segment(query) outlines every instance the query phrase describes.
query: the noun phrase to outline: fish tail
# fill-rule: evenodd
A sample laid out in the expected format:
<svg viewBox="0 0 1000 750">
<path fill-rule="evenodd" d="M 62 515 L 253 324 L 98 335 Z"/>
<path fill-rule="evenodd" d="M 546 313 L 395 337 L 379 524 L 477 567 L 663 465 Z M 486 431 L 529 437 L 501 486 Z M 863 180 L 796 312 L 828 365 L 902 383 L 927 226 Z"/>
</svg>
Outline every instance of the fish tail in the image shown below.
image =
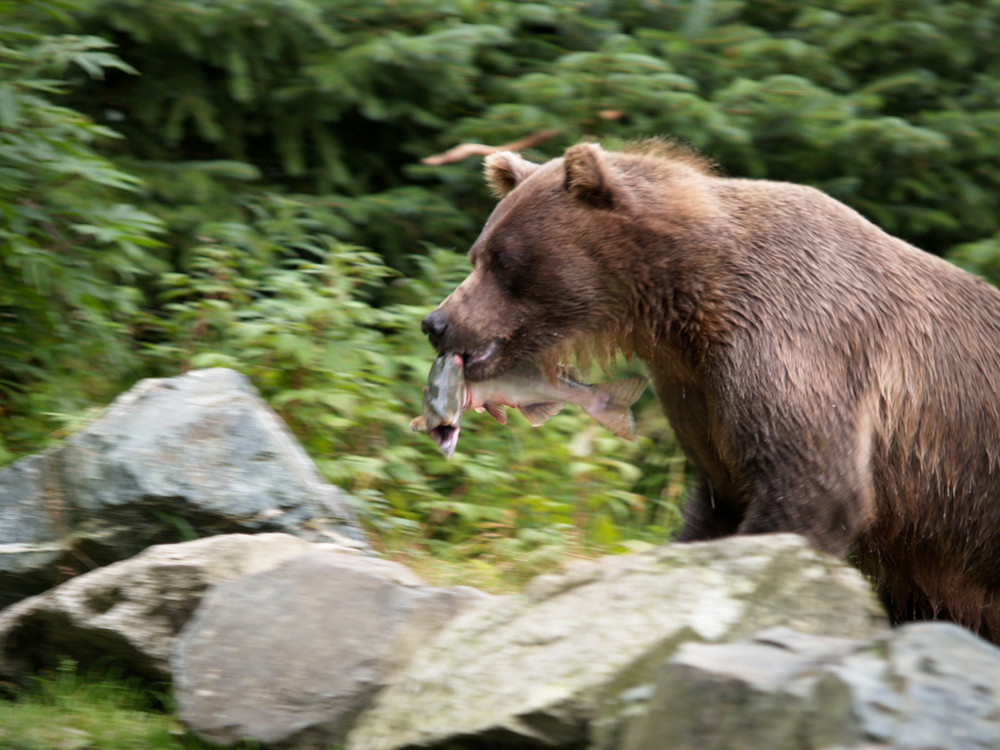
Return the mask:
<svg viewBox="0 0 1000 750">
<path fill-rule="evenodd" d="M 636 426 L 631 407 L 646 388 L 647 382 L 646 377 L 636 376 L 594 386 L 597 397 L 592 404 L 584 408 L 589 414 L 617 436 L 634 441 L 636 434 Z"/>
</svg>

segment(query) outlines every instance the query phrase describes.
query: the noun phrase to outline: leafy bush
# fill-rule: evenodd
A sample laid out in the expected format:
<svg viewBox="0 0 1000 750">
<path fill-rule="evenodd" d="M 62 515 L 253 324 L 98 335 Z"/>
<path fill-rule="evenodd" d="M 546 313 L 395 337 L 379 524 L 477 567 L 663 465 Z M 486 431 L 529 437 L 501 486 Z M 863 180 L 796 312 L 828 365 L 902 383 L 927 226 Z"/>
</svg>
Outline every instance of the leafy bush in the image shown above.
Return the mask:
<svg viewBox="0 0 1000 750">
<path fill-rule="evenodd" d="M 77 30 L 116 41 L 119 53 L 142 77 L 115 72 L 99 83 L 84 80 L 72 102 L 98 120 L 105 118 L 126 136 L 128 164 L 139 166 L 158 192 L 164 165 L 199 161 L 246 164 L 268 184 L 284 191 L 336 194 L 345 220 L 339 238 L 374 249 L 393 267 L 406 271 L 420 241 L 446 247 L 467 247 L 489 206 L 473 160 L 430 166 L 418 161 L 465 140 L 499 145 L 543 130 L 556 132 L 532 150 L 539 157 L 552 156 L 582 137 L 630 139 L 667 134 L 686 139 L 716 158 L 730 174 L 792 180 L 820 186 L 913 243 L 938 254 L 993 233 L 999 206 L 1000 63 L 994 48 L 998 2 L 971 4 L 963 0 L 791 2 L 718 2 L 636 3 L 631 0 L 467 3 L 418 0 L 382 5 L 346 0 L 312 0 L 276 4 L 267 0 L 182 0 L 167 4 L 111 0 L 81 0 Z M 218 178 L 223 194 L 248 187 Z M 201 214 L 229 209 L 222 199 Z"/>
<path fill-rule="evenodd" d="M 158 219 L 127 201 L 127 193 L 136 191 L 140 183 L 97 152 L 98 144 L 116 134 L 73 110 L 53 103 L 53 98 L 67 90 L 62 78 L 71 64 L 98 78 L 108 67 L 131 72 L 131 68 L 106 51 L 109 43 L 94 37 L 47 37 L 4 26 L 0 31 L 0 276 L 0 414 L 5 421 L 0 442 L 0 459 L 10 457 L 5 446 L 16 451 L 30 447 L 43 429 L 41 415 L 47 412 L 71 413 L 96 400 L 109 399 L 137 362 L 126 323 L 141 299 L 135 284 L 155 270 L 155 262 L 148 252 L 161 225 Z"/>
</svg>

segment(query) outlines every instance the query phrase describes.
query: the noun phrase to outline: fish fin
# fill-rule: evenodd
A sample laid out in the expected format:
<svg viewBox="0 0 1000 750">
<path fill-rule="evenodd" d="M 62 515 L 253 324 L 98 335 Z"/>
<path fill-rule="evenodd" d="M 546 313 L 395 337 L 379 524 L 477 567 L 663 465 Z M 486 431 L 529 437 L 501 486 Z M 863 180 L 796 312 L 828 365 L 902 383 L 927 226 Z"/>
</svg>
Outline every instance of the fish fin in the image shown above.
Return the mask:
<svg viewBox="0 0 1000 750">
<path fill-rule="evenodd" d="M 518 407 L 532 426 L 538 426 L 542 424 L 561 410 L 563 403 L 559 402 L 540 402 L 536 403 L 522 405 Z"/>
<path fill-rule="evenodd" d="M 417 432 L 422 432 L 427 431 L 427 426 L 424 417 L 420 415 L 411 420 L 410 425 L 410 430 Z"/>
<path fill-rule="evenodd" d="M 605 384 L 609 394 L 613 400 L 625 406 L 631 407 L 639 398 L 645 390 L 649 380 L 643 376 L 634 376 L 615 381 Z"/>
<path fill-rule="evenodd" d="M 586 411 L 614 434 L 628 440 L 635 440 L 636 434 L 635 420 L 630 407 L 639 397 L 645 389 L 648 381 L 645 377 L 637 376 L 598 385 L 596 387 L 599 397 L 594 405 Z"/>
<path fill-rule="evenodd" d="M 502 425 L 506 425 L 507 421 L 506 411 L 504 405 L 488 402 L 484 404 L 485 410 L 499 423 Z"/>
<path fill-rule="evenodd" d="M 558 374 L 564 376 L 582 383 L 584 378 L 578 368 L 569 364 L 560 364 L 558 367 Z"/>
</svg>

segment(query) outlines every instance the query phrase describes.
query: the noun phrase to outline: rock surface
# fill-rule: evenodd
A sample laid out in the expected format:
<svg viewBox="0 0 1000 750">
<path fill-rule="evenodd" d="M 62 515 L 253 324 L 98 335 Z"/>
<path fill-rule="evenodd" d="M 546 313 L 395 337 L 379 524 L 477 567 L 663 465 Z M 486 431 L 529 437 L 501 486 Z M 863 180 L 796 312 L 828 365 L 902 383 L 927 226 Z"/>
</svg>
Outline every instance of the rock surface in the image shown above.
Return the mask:
<svg viewBox="0 0 1000 750">
<path fill-rule="evenodd" d="M 70 545 L 63 541 L 68 538 L 72 519 L 62 501 L 49 454 L 37 454 L 20 460 L 0 472 L 0 608 L 29 594 L 42 591 L 71 575 Z"/>
<path fill-rule="evenodd" d="M 1000 747 L 1000 650 L 961 628 L 947 623 L 910 624 L 867 641 L 825 638 L 797 633 L 783 628 L 763 632 L 747 642 L 724 644 L 685 643 L 657 674 L 655 691 L 644 712 L 626 721 L 619 740 L 605 745 L 623 750 L 732 750 L 736 748 L 767 748 L 771 750 L 826 750 L 836 748 L 975 750 Z"/>
<path fill-rule="evenodd" d="M 563 572 L 538 577 L 520 595 L 495 600 L 469 610 L 450 623 L 377 698 L 348 739 L 348 750 L 387 750 L 411 747 L 583 747 L 598 709 L 624 692 L 651 682 L 656 671 L 683 641 L 729 641 L 748 637 L 764 628 L 782 624 L 800 631 L 863 639 L 885 630 L 885 620 L 867 582 L 854 569 L 810 548 L 802 538 L 792 535 L 742 536 L 697 544 L 669 545 L 636 555 L 612 557 L 577 564 Z"/>
<path fill-rule="evenodd" d="M 176 643 L 172 662 L 179 716 L 200 738 L 230 746 L 248 736 L 264 747 L 322 750 L 341 740 L 374 695 L 412 658 L 413 652 L 462 608 L 491 599 L 486 595 L 467 587 L 435 588 L 426 585 L 403 565 L 373 558 L 312 554 L 292 559 L 266 572 L 221 584 L 212 591 Z"/>
<path fill-rule="evenodd" d="M 290 558 L 311 552 L 332 558 L 365 559 L 358 551 L 337 545 L 311 543 L 286 534 L 217 536 L 180 544 L 155 546 L 128 560 L 118 562 L 80 576 L 48 592 L 19 602 L 0 612 L 0 675 L 18 680 L 42 667 L 54 664 L 59 656 L 70 656 L 84 663 L 99 657 L 112 657 L 122 662 L 130 671 L 157 680 L 170 679 L 169 659 L 174 639 L 198 606 L 209 586 L 269 569 Z"/>
<path fill-rule="evenodd" d="M 366 546 L 346 496 L 322 480 L 305 452 L 244 376 L 228 369 L 208 369 L 173 378 L 143 380 L 108 407 L 102 415 L 50 451 L 21 460 L 0 473 L 0 607 L 39 592 L 85 570 L 131 556 L 150 545 L 212 534 L 275 531 L 289 533 L 310 541 L 334 541 Z"/>
</svg>

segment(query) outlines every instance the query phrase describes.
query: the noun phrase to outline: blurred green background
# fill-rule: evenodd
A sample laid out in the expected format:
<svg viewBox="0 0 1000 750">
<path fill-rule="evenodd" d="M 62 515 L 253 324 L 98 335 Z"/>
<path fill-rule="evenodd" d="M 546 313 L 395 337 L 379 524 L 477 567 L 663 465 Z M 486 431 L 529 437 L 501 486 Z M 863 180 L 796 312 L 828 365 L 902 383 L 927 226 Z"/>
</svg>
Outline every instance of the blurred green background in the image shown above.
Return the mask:
<svg viewBox="0 0 1000 750">
<path fill-rule="evenodd" d="M 485 416 L 467 415 L 455 459 L 447 463 L 427 437 L 408 431 L 433 354 L 418 322 L 467 272 L 464 254 L 491 209 L 478 155 L 434 166 L 421 161 L 466 141 L 496 145 L 543 134 L 525 155 L 543 161 L 584 137 L 612 141 L 670 134 L 717 159 L 722 173 L 808 183 L 851 205 L 890 232 L 994 280 L 1000 279 L 1000 1 L 558 0 L 537 3 L 466 0 L 0 0 L 0 464 L 54 442 L 141 377 L 173 375 L 191 368 L 225 365 L 246 373 L 291 427 L 328 478 L 352 493 L 376 544 L 429 570 L 460 563 L 458 577 L 501 590 L 567 556 L 619 551 L 665 540 L 677 523 L 687 468 L 650 393 L 637 405 L 640 438 L 634 445 L 615 438 L 573 407 L 536 430 L 516 415 L 505 428 Z"/>
</svg>

